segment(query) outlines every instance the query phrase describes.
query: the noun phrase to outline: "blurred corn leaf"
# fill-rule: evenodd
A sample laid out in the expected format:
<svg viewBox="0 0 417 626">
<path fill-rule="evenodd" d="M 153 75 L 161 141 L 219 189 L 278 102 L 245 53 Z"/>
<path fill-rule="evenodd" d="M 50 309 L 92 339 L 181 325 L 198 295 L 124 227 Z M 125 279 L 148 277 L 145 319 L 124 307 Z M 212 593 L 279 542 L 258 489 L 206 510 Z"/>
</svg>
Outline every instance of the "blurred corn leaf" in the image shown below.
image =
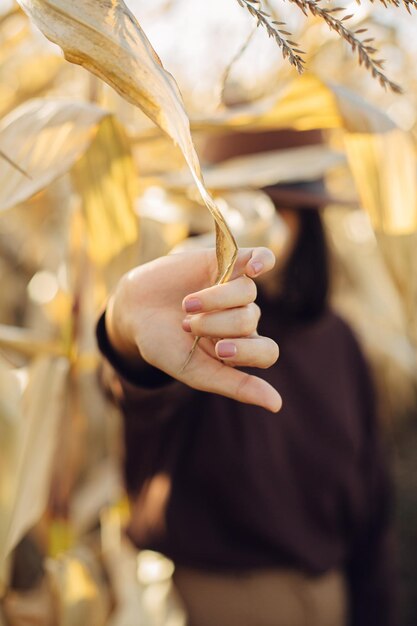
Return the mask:
<svg viewBox="0 0 417 626">
<path fill-rule="evenodd" d="M 388 132 L 380 134 L 348 133 L 345 138 L 346 149 L 351 170 L 353 174 L 358 191 L 362 199 L 363 205 L 367 210 L 376 231 L 392 235 L 401 235 L 411 233 L 417 229 L 417 176 L 415 146 L 411 137 L 400 129 L 396 128 Z"/>
<path fill-rule="evenodd" d="M 390 271 L 392 277 L 404 304 L 404 310 L 406 318 L 408 322 L 408 333 L 413 342 L 414 353 L 417 345 L 417 309 L 416 305 L 417 299 L 417 232 L 398 236 L 397 237 L 387 236 L 381 233 L 377 235 L 378 246 Z"/>
<path fill-rule="evenodd" d="M 35 333 L 26 329 L 0 324 L 0 348 L 11 350 L 27 357 L 33 357 L 42 354 L 44 355 L 63 356 L 63 347 L 58 342 L 48 338 L 44 339 L 40 338 L 38 333 Z"/>
<path fill-rule="evenodd" d="M 378 236 L 378 245 L 370 224 L 365 213 L 338 207 L 325 212 L 325 221 L 332 244 L 332 252 L 336 260 L 333 276 L 332 303 L 348 320 L 356 331 L 374 366 L 381 399 L 380 412 L 384 419 L 392 419 L 393 415 L 399 416 L 415 410 L 417 377 L 416 328 L 416 282 L 412 277 L 416 275 L 416 256 L 412 251 L 417 249 L 417 235 L 399 236 Z"/>
<path fill-rule="evenodd" d="M 326 85 L 316 77 L 310 74 L 305 74 L 292 81 L 279 84 L 275 92 L 263 98 L 229 108 L 224 108 L 211 117 L 198 118 L 194 117 L 191 121 L 193 128 L 212 132 L 216 130 L 235 129 L 252 131 L 282 128 L 293 128 L 297 130 L 324 129 L 332 129 L 341 127 L 341 117 L 335 103 L 332 93 Z"/>
<path fill-rule="evenodd" d="M 323 129 L 344 129 L 348 161 L 364 208 L 369 212 L 374 228 L 388 234 L 396 235 L 409 233 L 417 230 L 417 161 L 414 145 L 409 135 L 400 129 L 381 111 L 348 90 L 334 85 L 328 85 L 311 74 L 302 76 L 283 87 L 274 95 L 262 100 L 224 110 L 211 119 L 196 119 L 193 124 L 196 129 L 208 131 L 261 130 L 284 128 L 293 128 L 298 130 Z"/>
<path fill-rule="evenodd" d="M 39 518 L 45 509 L 49 492 L 51 464 L 57 441 L 59 419 L 62 409 L 62 394 L 66 383 L 69 365 L 68 360 L 61 358 L 38 358 L 27 371 L 28 381 L 23 391 L 12 371 L 7 371 L 3 365 L 0 370 L 0 386 L 8 386 L 7 394 L 1 394 L 8 397 L 7 406 L 3 401 L 0 419 L 0 428 L 2 432 L 2 448 L 0 480 L 0 569 L 4 564 L 5 559 L 23 535 Z M 13 408 L 9 405 L 13 398 Z"/>
<path fill-rule="evenodd" d="M 97 557 L 92 551 L 85 547 L 81 547 L 77 550 L 61 555 L 57 558 L 49 560 L 47 565 L 48 573 L 54 587 L 59 616 L 59 624 L 63 626 L 78 626 L 85 624 L 91 626 L 105 626 L 110 610 L 110 599 L 105 584 Z"/>
<path fill-rule="evenodd" d="M 51 51 L 50 47 L 31 31 L 30 22 L 20 7 L 16 7 L 0 18 L 0 119 L 14 108 L 30 98 L 37 97 L 53 86 L 65 63 L 61 56 Z"/>
<path fill-rule="evenodd" d="M 81 65 L 101 78 L 115 88 L 125 99 L 139 107 L 180 146 L 202 198 L 216 221 L 219 280 L 226 280 L 232 271 L 237 249 L 233 236 L 216 205 L 204 186 L 197 155 L 192 142 L 188 119 L 178 87 L 173 78 L 163 67 L 158 57 L 137 21 L 122 0 L 73 0 L 70 4 L 65 0 L 18 0 L 20 4 L 49 39 L 60 46 L 68 60 Z"/>
<path fill-rule="evenodd" d="M 27 37 L 30 30 L 30 25 L 22 10 L 16 5 L 8 8 L 2 13 L 4 4 L 0 9 L 0 40 L 1 44 L 0 55 L 0 61 L 2 65 L 4 61 L 9 56 L 11 51 L 16 51 L 20 45 Z"/>
<path fill-rule="evenodd" d="M 90 256 L 98 263 L 104 264 L 137 238 L 137 220 L 132 209 L 136 192 L 136 176 L 128 142 L 120 127 L 112 117 L 106 117 L 100 124 L 94 142 L 73 168 L 72 173 L 74 184 L 80 196 L 87 224 Z"/>
<path fill-rule="evenodd" d="M 91 105 L 62 101 L 34 100 L 23 105 L 4 118 L 0 125 L 0 144 L 4 152 L 31 176 L 29 181 L 5 162 L 0 164 L 0 210 L 9 209 L 31 197 L 46 187 L 57 178 L 67 172 L 88 148 L 96 134 L 99 123 L 107 116 L 105 112 Z"/>
<path fill-rule="evenodd" d="M 4 153 L 0 150 L 0 159 L 4 160 L 15 169 L 21 173 L 23 175 L 29 178 L 31 177 L 17 164 L 13 161 Z"/>
<path fill-rule="evenodd" d="M 0 117 L 4 116 L 26 100 L 40 95 L 52 85 L 62 67 L 63 61 L 60 57 L 40 50 L 35 46 L 28 46 L 20 53 L 11 51 L 10 55 L 0 66 Z"/>
<path fill-rule="evenodd" d="M 0 145 L 10 158 L 29 174 L 30 178 L 24 176 L 7 162 L 0 163 L 0 210 L 8 209 L 28 199 L 45 188 L 62 175 L 74 168 L 74 180 L 84 208 L 89 236 L 88 241 L 90 252 L 96 262 L 105 263 L 138 237 L 137 219 L 133 209 L 135 172 L 127 141 L 121 128 L 110 114 L 91 104 L 60 100 L 33 100 L 21 106 L 3 120 L 0 126 Z M 81 167 L 77 167 L 77 160 L 84 159 Z"/>
</svg>

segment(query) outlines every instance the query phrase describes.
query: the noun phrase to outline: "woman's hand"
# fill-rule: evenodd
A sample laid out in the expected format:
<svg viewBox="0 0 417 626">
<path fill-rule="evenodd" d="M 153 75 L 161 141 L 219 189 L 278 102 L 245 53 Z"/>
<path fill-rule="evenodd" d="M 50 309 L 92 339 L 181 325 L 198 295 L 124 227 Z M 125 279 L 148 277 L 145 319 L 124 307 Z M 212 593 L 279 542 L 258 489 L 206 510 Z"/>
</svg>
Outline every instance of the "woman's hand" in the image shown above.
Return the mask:
<svg viewBox="0 0 417 626">
<path fill-rule="evenodd" d="M 167 256 L 135 268 L 121 279 L 109 302 L 106 315 L 106 328 L 111 343 L 123 358 L 137 366 L 141 359 L 194 388 L 223 395 L 247 403 L 259 405 L 274 412 L 281 408 L 281 399 L 277 391 L 264 380 L 235 369 L 230 365 L 267 368 L 278 359 L 278 347 L 272 339 L 258 336 L 256 332 L 260 311 L 255 303 L 256 287 L 252 278 L 271 270 L 276 260 L 268 248 L 241 249 L 231 279 L 228 283 L 213 286 L 217 270 L 215 250 L 195 250 Z M 197 335 L 201 338 L 190 362 L 183 368 Z"/>
</svg>

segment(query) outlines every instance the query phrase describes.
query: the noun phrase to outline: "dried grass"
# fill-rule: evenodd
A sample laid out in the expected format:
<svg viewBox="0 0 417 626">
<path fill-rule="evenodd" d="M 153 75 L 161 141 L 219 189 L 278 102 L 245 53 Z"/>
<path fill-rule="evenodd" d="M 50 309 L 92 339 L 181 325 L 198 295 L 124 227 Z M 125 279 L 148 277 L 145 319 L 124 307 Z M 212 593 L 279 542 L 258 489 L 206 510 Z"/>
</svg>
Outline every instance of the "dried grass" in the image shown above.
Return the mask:
<svg viewBox="0 0 417 626">
<path fill-rule="evenodd" d="M 346 24 L 353 14 L 338 16 L 344 9 L 340 7 L 326 8 L 320 5 L 320 1 L 314 0 L 288 0 L 299 8 L 307 18 L 310 15 L 320 18 L 327 26 L 349 44 L 353 52 L 357 53 L 359 61 L 384 88 L 388 88 L 397 93 L 401 93 L 401 87 L 387 77 L 383 70 L 383 60 L 376 58 L 377 49 L 374 45 L 374 40 L 371 36 L 363 40 L 358 36 L 366 33 L 368 29 L 362 28 L 351 30 Z M 281 49 L 283 57 L 301 73 L 304 67 L 303 51 L 299 48 L 297 43 L 287 37 L 291 37 L 291 33 L 283 29 L 284 23 L 273 19 L 271 13 L 264 10 L 261 0 L 237 0 L 240 6 L 245 7 L 257 21 L 257 25 L 265 28 L 269 36 L 275 39 Z M 410 13 L 412 8 L 417 8 L 417 0 L 380 0 L 384 6 L 399 6 L 403 4 Z"/>
</svg>

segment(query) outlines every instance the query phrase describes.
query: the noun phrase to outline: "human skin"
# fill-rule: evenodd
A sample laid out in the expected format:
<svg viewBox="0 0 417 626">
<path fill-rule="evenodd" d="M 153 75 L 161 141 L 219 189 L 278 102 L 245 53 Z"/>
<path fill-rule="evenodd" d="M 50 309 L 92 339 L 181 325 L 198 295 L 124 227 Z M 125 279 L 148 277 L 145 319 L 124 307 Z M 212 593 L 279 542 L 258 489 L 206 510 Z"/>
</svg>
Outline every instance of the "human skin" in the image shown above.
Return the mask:
<svg viewBox="0 0 417 626">
<path fill-rule="evenodd" d="M 226 396 L 241 402 L 258 405 L 273 412 L 279 411 L 282 401 L 278 391 L 262 379 L 241 371 L 232 366 L 268 368 L 277 360 L 279 352 L 277 344 L 270 338 L 258 336 L 256 330 L 260 315 L 259 307 L 255 304 L 256 286 L 253 279 L 265 274 L 274 267 L 275 257 L 268 248 L 240 249 L 231 280 L 223 285 L 213 285 L 218 271 L 215 250 L 194 250 L 166 256 L 138 267 L 123 276 L 109 300 L 106 315 L 106 329 L 112 345 L 123 358 L 135 368 L 144 362 L 156 367 L 193 388 Z M 197 335 L 202 338 L 187 367 L 183 368 Z"/>
</svg>

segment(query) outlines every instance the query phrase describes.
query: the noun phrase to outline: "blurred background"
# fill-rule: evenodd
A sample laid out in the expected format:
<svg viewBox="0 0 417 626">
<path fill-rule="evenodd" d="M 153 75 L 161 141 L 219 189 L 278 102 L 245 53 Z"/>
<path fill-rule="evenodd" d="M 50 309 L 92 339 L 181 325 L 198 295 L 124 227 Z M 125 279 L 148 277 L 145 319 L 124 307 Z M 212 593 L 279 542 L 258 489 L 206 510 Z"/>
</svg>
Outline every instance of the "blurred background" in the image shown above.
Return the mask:
<svg viewBox="0 0 417 626">
<path fill-rule="evenodd" d="M 100 385 L 100 361 L 94 337 L 96 319 L 118 277 L 130 267 L 166 253 L 188 241 L 212 242 L 213 222 L 198 199 L 186 173 L 182 153 L 146 116 L 85 70 L 65 61 L 59 48 L 46 40 L 13 1 L 2 0 L 0 10 L 0 411 L 0 624 L 151 626 L 179 626 L 185 619 L 171 586 L 172 564 L 157 553 L 137 552 L 123 537 L 122 529 L 128 513 L 120 467 L 122 455 L 120 415 Z M 329 151 L 313 164 L 308 152 L 276 159 L 270 173 L 271 181 L 289 183 L 325 175 L 328 188 L 340 200 L 323 211 L 332 257 L 332 298 L 334 306 L 354 327 L 372 364 L 379 393 L 381 420 L 393 462 L 401 581 L 401 626 L 417 625 L 417 167 L 415 149 L 417 122 L 417 16 L 403 8 L 351 3 L 344 5 L 355 29 L 367 28 L 375 39 L 388 76 L 403 87 L 402 95 L 383 89 L 358 62 L 350 47 L 320 21 L 278 0 L 264 2 L 265 9 L 289 31 L 305 52 L 307 70 L 301 77 L 283 58 L 278 45 L 235 0 L 128 0 L 129 5 L 165 66 L 177 80 L 190 118 L 194 141 L 200 155 L 212 133 L 288 128 L 324 130 Z M 275 245 L 281 236 L 274 211 L 262 191 L 265 164 L 254 157 L 241 164 L 221 167 L 207 182 L 241 245 Z"/>
</svg>

